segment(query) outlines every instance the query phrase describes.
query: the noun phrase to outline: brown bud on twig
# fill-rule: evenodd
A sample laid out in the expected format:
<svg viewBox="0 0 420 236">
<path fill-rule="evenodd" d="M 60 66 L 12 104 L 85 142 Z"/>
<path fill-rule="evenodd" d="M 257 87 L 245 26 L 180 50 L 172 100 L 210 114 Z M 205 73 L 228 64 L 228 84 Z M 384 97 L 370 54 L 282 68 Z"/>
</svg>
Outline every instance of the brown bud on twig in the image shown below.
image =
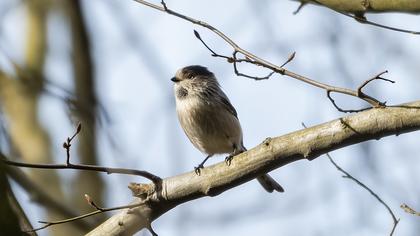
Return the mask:
<svg viewBox="0 0 420 236">
<path fill-rule="evenodd" d="M 82 128 L 82 125 L 79 121 L 76 132 L 77 135 L 81 130 Z"/>
<path fill-rule="evenodd" d="M 91 198 L 88 194 L 84 194 L 84 196 L 89 205 L 93 206 L 92 202 L 93 204 L 93 202 Z"/>
</svg>

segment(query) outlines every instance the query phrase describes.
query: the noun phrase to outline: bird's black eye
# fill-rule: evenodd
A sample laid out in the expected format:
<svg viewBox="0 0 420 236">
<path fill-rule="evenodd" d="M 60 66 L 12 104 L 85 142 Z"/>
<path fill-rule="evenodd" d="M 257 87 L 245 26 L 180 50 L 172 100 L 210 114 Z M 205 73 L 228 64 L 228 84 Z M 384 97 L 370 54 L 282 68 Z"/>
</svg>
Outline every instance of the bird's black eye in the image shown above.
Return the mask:
<svg viewBox="0 0 420 236">
<path fill-rule="evenodd" d="M 170 79 L 172 80 L 171 81 L 175 82 L 175 83 L 180 81 L 178 78 L 174 77 Z"/>
</svg>

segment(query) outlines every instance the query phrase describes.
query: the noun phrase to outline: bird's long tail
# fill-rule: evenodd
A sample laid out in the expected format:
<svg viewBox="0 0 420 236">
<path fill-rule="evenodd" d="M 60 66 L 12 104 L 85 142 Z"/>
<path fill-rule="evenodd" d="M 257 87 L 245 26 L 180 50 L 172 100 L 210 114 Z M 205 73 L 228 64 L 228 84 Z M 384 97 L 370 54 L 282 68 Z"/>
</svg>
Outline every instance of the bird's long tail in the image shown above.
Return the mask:
<svg viewBox="0 0 420 236">
<path fill-rule="evenodd" d="M 258 181 L 267 192 L 273 192 L 274 190 L 278 192 L 284 192 L 284 190 L 281 185 L 274 180 L 270 175 L 266 174 L 265 174 L 258 177 L 257 178 Z"/>
<path fill-rule="evenodd" d="M 274 190 L 278 192 L 284 192 L 284 190 L 282 186 L 277 182 L 269 175 L 267 174 L 265 174 L 258 177 L 257 178 L 258 181 L 267 192 L 272 193 Z M 247 151 L 247 150 L 243 144 L 243 142 L 241 142 L 241 146 L 239 152 L 242 152 Z"/>
</svg>

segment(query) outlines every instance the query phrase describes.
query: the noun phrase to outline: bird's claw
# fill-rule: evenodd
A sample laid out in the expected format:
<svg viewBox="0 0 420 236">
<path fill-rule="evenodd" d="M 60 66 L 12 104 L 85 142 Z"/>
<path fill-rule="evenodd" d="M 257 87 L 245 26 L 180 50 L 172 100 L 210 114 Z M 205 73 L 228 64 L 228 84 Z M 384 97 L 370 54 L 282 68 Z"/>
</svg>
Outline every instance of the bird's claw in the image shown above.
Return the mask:
<svg viewBox="0 0 420 236">
<path fill-rule="evenodd" d="M 229 167 L 234 156 L 232 155 L 230 155 L 226 157 L 225 160 L 226 163 Z"/>
<path fill-rule="evenodd" d="M 201 174 L 201 169 L 205 168 L 204 167 L 203 165 L 198 165 L 200 166 L 194 167 L 194 172 L 195 170 L 196 175 L 200 176 Z"/>
</svg>

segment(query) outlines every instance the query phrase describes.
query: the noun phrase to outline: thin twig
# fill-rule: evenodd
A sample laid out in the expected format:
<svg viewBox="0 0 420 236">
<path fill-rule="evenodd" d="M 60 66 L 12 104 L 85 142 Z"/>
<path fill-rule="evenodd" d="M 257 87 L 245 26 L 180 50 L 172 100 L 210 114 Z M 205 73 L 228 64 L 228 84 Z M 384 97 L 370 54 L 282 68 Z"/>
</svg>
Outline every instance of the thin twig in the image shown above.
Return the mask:
<svg viewBox="0 0 420 236">
<path fill-rule="evenodd" d="M 7 160 L 2 154 L 0 159 L 5 163 L 9 165 L 24 167 L 34 168 L 51 169 L 70 169 L 91 170 L 110 173 L 114 173 L 133 174 L 142 176 L 148 178 L 154 182 L 159 189 L 161 182 L 161 178 L 144 171 L 135 170 L 131 169 L 113 168 L 102 167 L 98 166 L 84 165 L 76 165 L 70 163 L 70 150 L 72 143 L 71 143 L 74 139 L 80 132 L 82 127 L 80 123 L 79 123 L 75 132 L 72 136 L 67 138 L 63 145 L 66 150 L 67 155 L 66 158 L 66 164 L 59 165 L 53 164 L 33 164 L 16 162 Z M 97 210 L 92 212 L 78 216 L 62 220 L 54 221 L 37 221 L 40 223 L 44 224 L 43 226 L 38 228 L 32 229 L 25 232 L 34 232 L 54 225 L 67 223 L 78 220 L 98 214 L 104 212 L 124 209 L 137 207 L 145 203 L 145 201 L 140 203 L 122 206 L 117 207 L 107 208 L 98 207 L 92 200 L 89 195 L 85 194 L 85 197 L 89 204 Z"/>
<path fill-rule="evenodd" d="M 238 76 L 242 76 L 243 77 L 252 79 L 256 80 L 260 80 L 269 79 L 275 72 L 273 71 L 271 72 L 267 75 L 262 77 L 254 76 L 253 76 L 239 72 L 238 68 L 237 67 L 237 63 L 240 62 L 247 62 L 252 63 L 252 61 L 248 59 L 238 59 L 236 55 L 238 52 L 239 51 L 234 51 L 232 60 L 233 62 L 234 73 Z"/>
<path fill-rule="evenodd" d="M 92 199 L 88 194 L 85 194 L 84 196 L 89 205 L 90 205 L 95 208 L 95 209 L 100 211 L 104 211 L 104 208 L 98 206 Z"/>
<path fill-rule="evenodd" d="M 389 72 L 386 70 L 384 71 L 379 73 L 373 77 L 365 81 L 360 85 L 356 91 L 357 91 L 357 97 L 363 99 L 363 98 L 368 96 L 362 90 L 367 84 L 375 80 L 381 80 L 386 81 L 391 83 L 395 83 L 395 81 L 380 77 L 384 74 Z M 331 93 L 336 91 L 333 91 L 327 90 L 327 96 L 328 98 L 336 109 L 341 112 L 347 113 L 351 113 L 364 111 L 373 108 L 371 107 L 359 109 L 354 110 L 354 109 L 348 110 L 350 109 L 343 109 L 338 106 L 335 101 L 331 96 Z M 370 104 L 374 107 L 378 108 L 382 108 L 386 106 L 386 102 L 382 102 L 378 101 L 377 102 L 376 104 Z"/>
<path fill-rule="evenodd" d="M 389 206 L 372 190 L 363 183 L 351 175 L 339 166 L 332 158 L 329 154 L 330 153 L 326 153 L 327 156 L 332 164 L 336 167 L 338 171 L 342 172 L 344 174 L 343 178 L 347 178 L 352 180 L 358 184 L 360 186 L 366 190 L 384 206 L 387 210 L 391 216 L 393 220 L 393 225 L 392 229 L 390 233 L 390 236 L 392 236 L 394 233 L 398 223 L 399 223 L 399 218 L 398 220 Z"/>
<path fill-rule="evenodd" d="M 85 194 L 85 199 L 87 200 L 88 204 L 95 208 L 97 210 L 103 212 L 107 210 L 106 208 L 99 207 L 92 199 L 88 194 Z M 146 203 L 148 200 L 149 199 L 145 198 L 142 203 L 132 204 L 133 205 L 128 205 L 130 209 L 141 205 Z M 158 235 L 153 229 L 153 228 L 149 222 L 147 228 L 151 233 L 154 236 L 158 236 Z"/>
<path fill-rule="evenodd" d="M 104 172 L 108 174 L 116 173 L 121 174 L 141 176 L 146 178 L 150 180 L 158 186 L 158 190 L 162 180 L 160 177 L 146 171 L 133 169 L 120 168 L 116 168 L 100 166 L 80 164 L 72 164 L 70 161 L 70 152 L 71 142 L 77 135 L 81 129 L 80 123 L 77 128 L 75 133 L 70 137 L 69 136 L 63 146 L 66 150 L 66 164 L 37 164 L 18 162 L 9 160 L 4 158 L 0 158 L 3 162 L 9 165 L 28 168 L 45 169 L 65 169 L 84 170 L 89 171 Z"/>
<path fill-rule="evenodd" d="M 395 81 L 380 77 L 384 74 L 389 72 L 386 70 L 376 75 L 370 79 L 366 80 L 365 82 L 361 84 L 357 90 L 359 96 L 365 96 L 365 95 L 362 91 L 363 88 L 369 83 L 375 80 L 381 80 L 386 81 L 391 83 L 395 83 Z"/>
<path fill-rule="evenodd" d="M 92 171 L 103 172 L 109 174 L 115 174 L 113 173 L 121 174 L 141 176 L 146 178 L 154 182 L 160 182 L 161 178 L 146 171 L 139 170 L 133 169 L 120 168 L 116 168 L 100 166 L 80 164 L 36 164 L 27 163 L 12 161 L 6 159 L 2 159 L 3 162 L 9 165 L 28 168 L 45 169 L 70 169 L 81 170 Z"/>
<path fill-rule="evenodd" d="M 9 165 L 28 168 L 43 169 L 68 169 L 81 170 L 92 171 L 103 172 L 109 174 L 113 174 L 115 173 L 119 174 L 132 175 L 141 176 L 146 178 L 158 184 L 161 180 L 161 178 L 146 171 L 139 170 L 133 169 L 120 168 L 116 168 L 100 166 L 80 164 L 36 164 L 27 163 L 12 161 L 6 159 L 2 159 L 3 162 Z"/>
<path fill-rule="evenodd" d="M 303 1 L 301 2 L 300 3 L 300 4 L 297 9 L 293 12 L 294 15 L 298 14 L 303 7 L 308 3 Z"/>
<path fill-rule="evenodd" d="M 64 217 L 68 217 L 69 218 L 77 215 L 75 211 L 64 203 L 53 198 L 46 192 L 42 189 L 35 183 L 19 168 L 13 167 L 6 164 L 6 171 L 7 175 L 11 178 L 18 184 L 28 193 L 31 200 L 46 207 L 49 211 L 53 211 L 58 213 Z M 84 221 L 79 221 L 76 226 L 82 230 L 87 230 L 93 227 L 91 223 Z M 0 156 L 3 160 L 5 158 L 0 151 Z"/>
<path fill-rule="evenodd" d="M 343 109 L 338 106 L 335 101 L 331 96 L 331 92 L 334 92 L 332 91 L 327 91 L 327 97 L 336 109 L 341 112 L 346 113 L 354 113 L 363 111 L 368 110 L 373 108 L 371 107 L 370 107 L 359 109 Z"/>
<path fill-rule="evenodd" d="M 222 55 L 219 54 L 214 51 L 204 42 L 199 33 L 195 30 L 193 31 L 196 38 L 200 40 L 203 45 L 212 53 L 211 56 L 216 57 L 220 57 L 225 59 L 230 63 L 232 62 L 233 58 L 231 57 L 226 56 Z"/>
<path fill-rule="evenodd" d="M 92 216 L 98 214 L 110 211 L 112 211 L 124 209 L 131 209 L 140 206 L 144 204 L 144 202 L 140 203 L 139 203 L 109 208 L 101 208 L 95 211 L 85 214 L 75 217 L 62 220 L 52 221 L 37 221 L 40 223 L 45 224 L 42 226 L 25 232 L 33 232 L 41 230 L 54 225 L 67 223 L 70 222 L 75 221 Z"/>
<path fill-rule="evenodd" d="M 326 155 L 330 161 L 336 168 L 336 169 L 344 174 L 343 178 L 347 178 L 352 180 L 358 184 L 360 186 L 366 190 L 373 196 L 387 209 L 393 220 L 393 225 L 392 229 L 390 233 L 390 236 L 392 236 L 398 223 L 399 223 L 399 219 L 396 218 L 395 215 L 389 206 L 372 190 L 360 181 L 351 175 L 339 166 L 332 158 L 329 153 L 326 153 Z M 301 125 L 306 129 L 308 127 L 302 121 Z"/>
<path fill-rule="evenodd" d="M 257 56 L 248 51 L 247 51 L 240 47 L 231 39 L 218 29 L 207 23 L 179 13 L 168 8 L 164 1 L 162 0 L 161 4 L 162 6 L 157 5 L 144 0 L 132 0 L 149 7 L 166 13 L 208 29 L 217 35 L 233 48 L 233 54 L 241 53 L 246 59 L 236 59 L 215 53 L 202 39 L 196 31 L 194 33 L 197 38 L 201 41 L 212 54 L 212 56 L 221 57 L 228 60 L 228 62 L 232 63 L 236 69 L 235 74 L 237 70 L 235 62 L 245 62 L 264 67 L 271 70 L 276 73 L 290 77 L 319 88 L 323 89 L 329 93 L 334 92 L 360 98 L 368 103 L 373 107 L 377 107 L 381 102 L 371 96 L 365 95 L 363 97 L 359 97 L 357 91 L 350 89 L 332 86 L 317 81 L 285 69 L 281 66 L 276 65 Z M 246 77 L 258 80 L 260 77 L 246 76 Z"/>
</svg>

